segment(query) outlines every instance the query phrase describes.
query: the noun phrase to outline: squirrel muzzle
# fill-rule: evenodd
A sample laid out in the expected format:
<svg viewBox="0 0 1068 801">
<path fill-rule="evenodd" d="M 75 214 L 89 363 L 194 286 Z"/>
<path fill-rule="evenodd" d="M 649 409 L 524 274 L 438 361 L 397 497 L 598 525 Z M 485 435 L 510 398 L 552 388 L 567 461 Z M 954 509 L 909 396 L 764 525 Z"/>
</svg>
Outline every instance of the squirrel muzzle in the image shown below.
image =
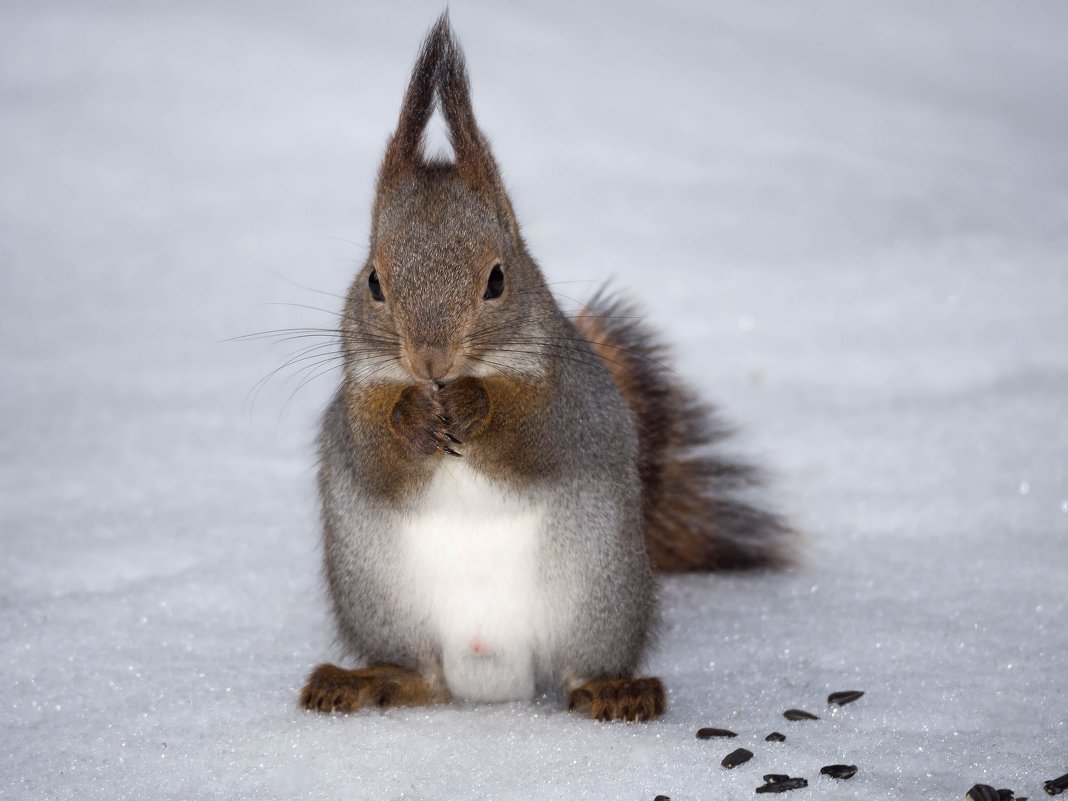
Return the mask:
<svg viewBox="0 0 1068 801">
<path fill-rule="evenodd" d="M 417 345 L 409 345 L 405 348 L 408 365 L 412 373 L 419 378 L 437 382 L 444 381 L 456 362 L 456 353 L 457 349 L 453 346 L 439 343 L 421 343 Z"/>
</svg>

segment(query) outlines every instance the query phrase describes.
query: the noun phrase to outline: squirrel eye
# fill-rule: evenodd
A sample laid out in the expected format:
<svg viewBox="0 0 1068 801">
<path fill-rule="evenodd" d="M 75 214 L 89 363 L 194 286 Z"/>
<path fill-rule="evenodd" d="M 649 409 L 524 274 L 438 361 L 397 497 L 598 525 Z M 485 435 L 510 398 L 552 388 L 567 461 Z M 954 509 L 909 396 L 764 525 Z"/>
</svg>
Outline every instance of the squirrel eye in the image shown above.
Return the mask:
<svg viewBox="0 0 1068 801">
<path fill-rule="evenodd" d="M 385 298 L 381 288 L 381 285 L 377 274 L 377 270 L 373 269 L 368 278 L 368 285 L 372 298 L 377 302 L 384 302 Z"/>
<path fill-rule="evenodd" d="M 504 286 L 504 274 L 499 264 L 493 266 L 489 276 L 483 298 L 488 300 L 500 297 L 503 292 Z"/>
</svg>

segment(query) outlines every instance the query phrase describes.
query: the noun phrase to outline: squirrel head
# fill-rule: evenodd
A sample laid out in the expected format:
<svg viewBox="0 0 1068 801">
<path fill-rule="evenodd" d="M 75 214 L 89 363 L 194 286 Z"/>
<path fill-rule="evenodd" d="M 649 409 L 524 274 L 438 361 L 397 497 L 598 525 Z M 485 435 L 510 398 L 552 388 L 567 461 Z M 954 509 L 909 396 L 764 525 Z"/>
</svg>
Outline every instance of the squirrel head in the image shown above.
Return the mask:
<svg viewBox="0 0 1068 801">
<path fill-rule="evenodd" d="M 373 378 L 444 383 L 463 375 L 540 372 L 544 348 L 544 324 L 555 308 L 536 264 L 526 251 L 513 210 L 488 142 L 475 121 L 463 55 L 451 32 L 447 12 L 440 17 L 425 40 L 407 88 L 396 129 L 389 141 L 379 175 L 373 212 L 368 259 L 354 281 L 347 298 L 342 335 L 348 380 L 361 382 Z M 455 160 L 428 159 L 424 152 L 425 129 L 439 102 Z"/>
</svg>

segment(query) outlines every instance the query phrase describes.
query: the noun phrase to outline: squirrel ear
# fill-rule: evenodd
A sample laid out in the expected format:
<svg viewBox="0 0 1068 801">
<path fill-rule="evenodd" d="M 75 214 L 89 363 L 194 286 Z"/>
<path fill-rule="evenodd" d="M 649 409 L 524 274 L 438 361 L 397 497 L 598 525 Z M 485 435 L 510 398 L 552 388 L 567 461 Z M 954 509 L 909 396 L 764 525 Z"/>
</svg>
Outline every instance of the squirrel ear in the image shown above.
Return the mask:
<svg viewBox="0 0 1068 801">
<path fill-rule="evenodd" d="M 488 142 L 478 127 L 471 102 L 469 83 L 463 53 L 452 33 L 447 9 L 438 19 L 425 39 L 411 76 L 396 129 L 388 144 L 379 179 L 380 188 L 413 171 L 424 163 L 424 133 L 439 98 L 447 127 L 459 175 L 469 186 L 485 195 L 503 217 L 514 233 L 518 236 L 518 226 Z"/>
<path fill-rule="evenodd" d="M 487 141 L 477 125 L 471 100 L 469 82 L 463 53 L 451 32 L 446 11 L 434 28 L 443 30 L 445 45 L 437 77 L 438 91 L 457 167 L 463 179 L 476 188 L 484 190 L 496 190 L 497 168 Z"/>
<path fill-rule="evenodd" d="M 382 167 L 380 181 L 386 184 L 396 177 L 413 169 L 423 162 L 423 149 L 425 129 L 434 111 L 438 68 L 451 38 L 446 15 L 442 15 L 426 37 L 415 65 L 405 94 L 396 130 L 389 141 Z"/>
<path fill-rule="evenodd" d="M 452 34 L 447 11 L 438 19 L 434 31 L 442 31 L 444 46 L 437 74 L 437 88 L 458 172 L 463 180 L 474 189 L 483 193 L 496 207 L 514 233 L 518 235 L 518 226 L 488 141 L 479 128 L 474 114 L 464 54 Z"/>
</svg>

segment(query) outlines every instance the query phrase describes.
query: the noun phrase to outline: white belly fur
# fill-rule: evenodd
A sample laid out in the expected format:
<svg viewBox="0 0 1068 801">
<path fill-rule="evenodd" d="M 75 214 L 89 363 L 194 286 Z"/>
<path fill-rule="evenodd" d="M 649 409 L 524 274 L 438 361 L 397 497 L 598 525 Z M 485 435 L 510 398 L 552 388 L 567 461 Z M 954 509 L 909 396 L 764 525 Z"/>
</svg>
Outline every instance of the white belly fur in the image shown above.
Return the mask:
<svg viewBox="0 0 1068 801">
<path fill-rule="evenodd" d="M 417 515 L 402 522 L 401 539 L 414 615 L 427 621 L 440 642 L 446 683 L 455 697 L 484 701 L 525 700 L 533 697 L 535 690 L 535 655 L 539 648 L 545 610 L 537 579 L 537 547 L 544 523 L 544 506 L 490 481 L 457 459 L 441 465 Z"/>
</svg>

